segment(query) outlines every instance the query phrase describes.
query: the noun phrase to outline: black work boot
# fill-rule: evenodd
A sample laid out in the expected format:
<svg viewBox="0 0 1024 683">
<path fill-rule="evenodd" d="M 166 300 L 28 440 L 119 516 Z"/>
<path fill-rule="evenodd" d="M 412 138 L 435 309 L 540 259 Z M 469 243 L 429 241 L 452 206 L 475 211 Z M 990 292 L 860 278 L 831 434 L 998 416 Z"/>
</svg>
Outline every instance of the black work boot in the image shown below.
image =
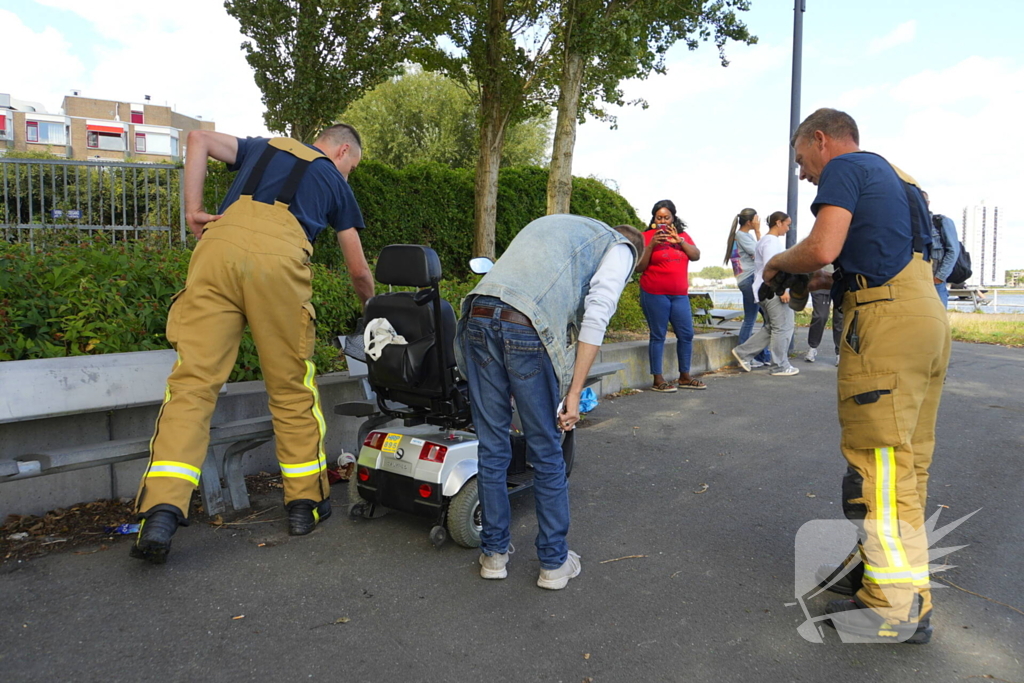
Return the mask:
<svg viewBox="0 0 1024 683">
<path fill-rule="evenodd" d="M 855 637 L 856 642 L 882 642 L 916 644 L 925 644 L 929 642 L 933 632 L 930 622 L 931 611 L 915 622 L 891 622 L 853 597 L 853 599 L 831 601 L 825 609 L 826 614 L 834 615 L 825 622 L 841 633 L 849 634 Z M 920 598 L 918 595 L 916 608 L 912 610 L 911 619 L 915 618 L 920 606 Z"/>
<path fill-rule="evenodd" d="M 841 564 L 837 567 L 830 565 L 820 565 L 816 572 L 816 577 L 819 581 L 818 586 L 838 594 L 852 596 L 861 588 L 863 582 L 864 564 L 857 559 L 851 560 L 857 563 L 846 574 L 835 580 L 848 566 L 848 564 Z"/>
<path fill-rule="evenodd" d="M 165 504 L 161 504 L 154 507 L 144 513 L 135 544 L 130 548 L 130 557 L 145 560 L 153 564 L 165 564 L 171 545 L 171 538 L 180 525 L 188 525 L 184 516 L 176 506 Z"/>
<path fill-rule="evenodd" d="M 326 499 L 318 503 L 308 499 L 301 499 L 289 502 L 286 506 L 289 523 L 289 534 L 295 536 L 305 535 L 311 533 L 317 524 L 330 516 L 332 511 L 330 501 Z"/>
</svg>

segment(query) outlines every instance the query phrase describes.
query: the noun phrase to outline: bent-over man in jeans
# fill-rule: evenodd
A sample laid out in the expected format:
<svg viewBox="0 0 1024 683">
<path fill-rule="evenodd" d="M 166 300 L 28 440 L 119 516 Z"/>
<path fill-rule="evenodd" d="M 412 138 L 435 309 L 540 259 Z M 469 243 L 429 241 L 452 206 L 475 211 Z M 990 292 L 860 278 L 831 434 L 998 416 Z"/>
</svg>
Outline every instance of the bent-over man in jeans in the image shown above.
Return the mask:
<svg viewBox="0 0 1024 683">
<path fill-rule="evenodd" d="M 465 300 L 457 332 L 463 373 L 467 377 L 472 415 L 479 442 L 478 486 L 482 515 L 480 574 L 485 579 L 505 579 L 511 545 L 509 501 L 505 476 L 512 457 L 509 427 L 512 422 L 512 397 L 521 420 L 533 471 L 538 532 L 536 546 L 541 568 L 537 586 L 553 590 L 563 589 L 581 571 L 579 555 L 569 550 L 566 538 L 569 526 L 568 486 L 560 442 L 560 431 L 572 430 L 579 419 L 579 397 L 622 291 L 636 265 L 644 241 L 639 231 L 631 226 L 611 227 L 595 219 L 572 215 L 551 215 L 535 220 L 521 230 L 498 261 Z"/>
</svg>

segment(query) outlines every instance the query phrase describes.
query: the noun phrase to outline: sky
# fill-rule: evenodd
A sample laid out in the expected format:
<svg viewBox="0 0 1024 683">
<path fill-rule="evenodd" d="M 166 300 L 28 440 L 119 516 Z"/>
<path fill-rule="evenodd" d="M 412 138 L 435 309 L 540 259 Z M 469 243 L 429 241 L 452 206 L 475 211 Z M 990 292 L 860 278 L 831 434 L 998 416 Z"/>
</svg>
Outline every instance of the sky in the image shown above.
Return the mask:
<svg viewBox="0 0 1024 683">
<path fill-rule="evenodd" d="M 823 105 L 845 110 L 859 122 L 862 149 L 877 152 L 915 177 L 931 196 L 932 209 L 958 220 L 965 206 L 983 203 L 1000 208 L 1000 268 L 1024 268 L 1024 140 L 1019 123 L 1024 113 L 1024 45 L 1017 34 L 1024 21 L 1024 1 L 992 0 L 972 6 L 954 0 L 806 0 L 801 118 Z M 727 45 L 728 68 L 721 67 L 713 43 L 691 52 L 679 44 L 668 53 L 668 73 L 624 84 L 625 99 L 646 98 L 650 108 L 628 107 L 617 110 L 618 128 L 593 120 L 579 127 L 573 174 L 600 178 L 622 193 L 646 220 L 655 201 L 672 198 L 704 255 L 703 265 L 719 265 L 732 219 L 743 207 L 754 207 L 763 217 L 786 206 L 793 29 L 793 0 L 751 0 L 751 10 L 740 15 L 759 40 L 756 46 Z M 0 77 L 0 91 L 55 111 L 72 88 L 81 90 L 84 97 L 141 102 L 144 94 L 185 114 L 215 120 L 217 130 L 242 136 L 266 134 L 260 93 L 240 46 L 244 37 L 218 0 L 179 0 L 172 4 L 121 0 L 0 0 L 0 23 L 8 66 Z M 809 209 L 815 187 L 801 182 L 796 234 L 806 236 L 814 222 Z"/>
</svg>

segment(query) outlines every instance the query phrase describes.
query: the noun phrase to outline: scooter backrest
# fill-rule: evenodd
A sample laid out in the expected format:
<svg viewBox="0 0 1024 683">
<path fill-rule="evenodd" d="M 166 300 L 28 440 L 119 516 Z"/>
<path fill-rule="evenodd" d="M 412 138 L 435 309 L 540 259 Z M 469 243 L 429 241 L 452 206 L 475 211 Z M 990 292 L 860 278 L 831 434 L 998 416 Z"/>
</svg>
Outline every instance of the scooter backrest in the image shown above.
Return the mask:
<svg viewBox="0 0 1024 683">
<path fill-rule="evenodd" d="M 440 282 L 442 275 L 440 260 L 437 254 L 432 248 L 421 245 L 390 245 L 383 248 L 379 255 L 376 267 L 375 278 L 379 283 L 395 286 L 429 287 Z"/>
</svg>

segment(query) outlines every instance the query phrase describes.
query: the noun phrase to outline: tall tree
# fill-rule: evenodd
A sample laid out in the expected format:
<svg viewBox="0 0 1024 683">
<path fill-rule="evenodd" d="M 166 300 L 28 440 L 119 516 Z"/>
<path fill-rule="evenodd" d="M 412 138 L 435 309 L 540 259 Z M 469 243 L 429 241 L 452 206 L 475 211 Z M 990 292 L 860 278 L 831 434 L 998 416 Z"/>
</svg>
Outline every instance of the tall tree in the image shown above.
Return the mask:
<svg viewBox="0 0 1024 683">
<path fill-rule="evenodd" d="M 703 41 L 714 39 L 723 66 L 728 66 L 723 49 L 728 39 L 754 44 L 758 40 L 734 14 L 749 9 L 749 0 L 562 0 L 551 24 L 556 37 L 553 80 L 558 83 L 557 115 L 549 176 L 547 209 L 549 214 L 569 212 L 572 186 L 572 163 L 577 127 L 589 113 L 605 120 L 611 119 L 601 107 L 602 103 L 625 105 L 619 85 L 625 79 L 646 77 L 651 73 L 665 73 L 664 55 L 671 46 L 683 40 L 692 51 Z M 629 102 L 646 106 L 644 101 Z"/>
<path fill-rule="evenodd" d="M 225 9 L 240 23 L 242 32 L 249 38 L 242 45 L 267 109 L 264 118 L 267 128 L 309 143 L 323 127 L 333 124 L 343 109 L 367 91 L 401 70 L 400 65 L 412 38 L 411 27 L 404 20 L 401 0 L 226 0 Z"/>
<path fill-rule="evenodd" d="M 440 74 L 425 71 L 414 65 L 409 67 L 402 76 L 388 79 L 343 111 L 343 119 L 357 128 L 362 136 L 367 157 L 398 168 L 417 162 L 433 161 L 457 168 L 470 168 L 476 163 L 479 149 L 478 104 L 472 94 L 450 79 Z M 546 166 L 552 126 L 550 116 L 544 115 L 508 125 L 500 166 L 525 165 Z"/>
<path fill-rule="evenodd" d="M 444 36 L 452 47 L 446 50 L 437 43 L 419 52 L 415 59 L 429 69 L 438 71 L 476 91 L 479 104 L 480 143 L 475 176 L 474 228 L 474 255 L 494 257 L 495 251 L 495 230 L 498 171 L 509 125 L 536 115 L 545 110 L 553 99 L 553 90 L 545 79 L 549 71 L 551 35 L 546 26 L 556 0 L 445 0 L 420 4 L 417 21 L 422 23 L 424 35 Z"/>
</svg>

